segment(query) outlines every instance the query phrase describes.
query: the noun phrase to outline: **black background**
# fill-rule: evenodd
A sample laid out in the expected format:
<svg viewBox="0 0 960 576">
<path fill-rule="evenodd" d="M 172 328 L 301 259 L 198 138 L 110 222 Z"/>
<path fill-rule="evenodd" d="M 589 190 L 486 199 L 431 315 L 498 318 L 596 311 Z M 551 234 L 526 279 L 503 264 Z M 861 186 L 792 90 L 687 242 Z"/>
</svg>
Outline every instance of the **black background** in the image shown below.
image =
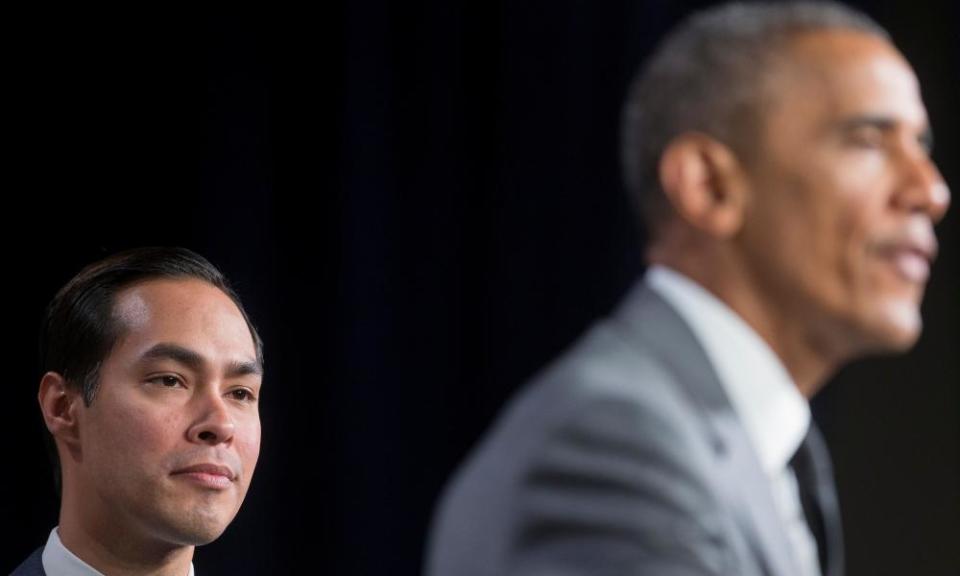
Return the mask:
<svg viewBox="0 0 960 576">
<path fill-rule="evenodd" d="M 639 235 L 619 182 L 617 126 L 621 99 L 634 67 L 667 27 L 701 2 L 535 0 L 470 4 L 439 0 L 412 2 L 327 2 L 307 11 L 255 8 L 197 12 L 35 9 L 7 19 L 5 207 L 3 292 L 9 313 L 3 334 L 8 374 L 0 439 L 5 447 L 0 510 L 5 523 L 0 572 L 11 569 L 46 537 L 57 516 L 36 402 L 36 330 L 44 304 L 86 262 L 125 247 L 162 244 L 186 245 L 208 256 L 232 278 L 266 341 L 267 374 L 262 401 L 263 439 L 260 463 L 245 505 L 222 539 L 196 552 L 198 574 L 318 572 L 332 574 L 418 574 L 431 507 L 445 479 L 513 391 L 616 301 L 641 271 Z M 851 575 L 956 575 L 960 569 L 960 336 L 956 208 L 941 226 L 942 254 L 924 307 L 927 329 L 918 347 L 906 357 L 865 361 L 845 369 L 814 403 L 832 448 L 845 517 Z M 858 2 L 889 29 L 918 71 L 937 136 L 936 158 L 948 181 L 960 186 L 958 13 L 953 3 Z"/>
</svg>

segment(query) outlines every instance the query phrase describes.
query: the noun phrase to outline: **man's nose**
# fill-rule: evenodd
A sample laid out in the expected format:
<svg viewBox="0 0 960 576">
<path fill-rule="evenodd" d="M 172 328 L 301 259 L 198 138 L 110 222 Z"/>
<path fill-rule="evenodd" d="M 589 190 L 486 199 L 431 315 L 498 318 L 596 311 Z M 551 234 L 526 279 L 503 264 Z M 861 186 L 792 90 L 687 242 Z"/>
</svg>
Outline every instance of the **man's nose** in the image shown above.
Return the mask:
<svg viewBox="0 0 960 576">
<path fill-rule="evenodd" d="M 189 430 L 188 435 L 192 442 L 214 445 L 226 442 L 233 438 L 235 430 L 235 422 L 225 399 L 216 393 L 210 392 L 197 399 L 199 406 L 196 420 Z"/>
<path fill-rule="evenodd" d="M 897 206 L 905 211 L 914 212 L 922 212 L 928 215 L 935 224 L 944 217 L 951 200 L 951 193 L 938 168 L 926 152 L 911 152 L 905 151 L 902 156 L 902 168 L 903 184 L 895 199 Z"/>
</svg>

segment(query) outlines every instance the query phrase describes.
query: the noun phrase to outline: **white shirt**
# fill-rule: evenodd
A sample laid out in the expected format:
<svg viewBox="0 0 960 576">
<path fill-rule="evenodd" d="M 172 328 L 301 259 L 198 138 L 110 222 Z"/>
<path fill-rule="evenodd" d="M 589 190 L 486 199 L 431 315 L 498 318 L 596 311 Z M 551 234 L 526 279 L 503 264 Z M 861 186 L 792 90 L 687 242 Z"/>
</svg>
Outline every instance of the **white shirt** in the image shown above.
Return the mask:
<svg viewBox="0 0 960 576">
<path fill-rule="evenodd" d="M 817 544 L 805 521 L 795 475 L 788 464 L 808 431 L 811 419 L 809 406 L 778 357 L 763 340 L 741 317 L 722 301 L 698 284 L 669 268 L 654 265 L 648 271 L 645 278 L 646 284 L 670 304 L 687 324 L 705 351 L 728 397 L 769 480 L 774 501 L 799 568 L 804 576 L 820 576 Z"/>
<path fill-rule="evenodd" d="M 64 546 L 58 535 L 58 526 L 51 531 L 42 554 L 42 565 L 47 576 L 105 576 L 79 558 Z M 192 562 L 187 576 L 195 576 Z"/>
</svg>

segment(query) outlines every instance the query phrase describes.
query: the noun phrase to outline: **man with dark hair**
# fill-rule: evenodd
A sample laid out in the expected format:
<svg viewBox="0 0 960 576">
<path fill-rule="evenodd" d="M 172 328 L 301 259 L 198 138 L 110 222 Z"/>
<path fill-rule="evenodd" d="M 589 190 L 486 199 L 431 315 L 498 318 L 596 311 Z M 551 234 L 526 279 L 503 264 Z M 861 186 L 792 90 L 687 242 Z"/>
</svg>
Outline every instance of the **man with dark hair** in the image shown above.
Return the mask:
<svg viewBox="0 0 960 576">
<path fill-rule="evenodd" d="M 842 537 L 829 457 L 811 420 L 808 401 L 843 363 L 870 353 L 904 351 L 914 344 L 921 331 L 920 303 L 937 247 L 933 229 L 948 207 L 951 194 L 930 157 L 931 134 L 915 74 L 881 27 L 862 14 L 833 2 L 729 3 L 692 15 L 669 34 L 638 74 L 624 108 L 623 161 L 626 182 L 651 230 L 647 274 L 610 318 L 599 323 L 519 394 L 449 485 L 438 507 L 427 556 L 428 576 L 639 575 L 835 576 L 843 573 Z"/>
<path fill-rule="evenodd" d="M 193 575 L 192 558 L 195 546 L 211 542 L 222 533 L 235 516 L 245 496 L 259 455 L 260 431 L 258 400 L 263 369 L 262 343 L 235 293 L 221 273 L 203 257 L 183 248 L 143 248 L 120 253 L 86 267 L 59 291 L 48 307 L 41 335 L 42 376 L 38 397 L 44 421 L 52 437 L 57 485 L 62 499 L 58 526 L 51 531 L 48 541 L 15 570 L 13 575 L 77 576 L 103 574 L 138 574 Z"/>
</svg>

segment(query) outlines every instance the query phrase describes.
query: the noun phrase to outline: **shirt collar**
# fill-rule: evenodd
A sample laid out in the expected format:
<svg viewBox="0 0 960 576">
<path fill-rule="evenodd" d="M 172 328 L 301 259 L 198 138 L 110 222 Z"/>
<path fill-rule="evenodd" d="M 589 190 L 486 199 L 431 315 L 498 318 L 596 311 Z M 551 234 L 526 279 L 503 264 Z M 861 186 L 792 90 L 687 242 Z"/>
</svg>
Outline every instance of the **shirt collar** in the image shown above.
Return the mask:
<svg viewBox="0 0 960 576">
<path fill-rule="evenodd" d="M 654 265 L 648 271 L 645 278 L 647 285 L 668 302 L 688 325 L 704 349 L 766 473 L 771 476 L 781 473 L 801 443 L 810 425 L 811 418 L 809 406 L 780 360 L 768 345 L 736 312 L 707 290 L 690 279 L 664 266 Z"/>
<path fill-rule="evenodd" d="M 48 576 L 105 576 L 82 560 L 65 547 L 59 537 L 57 526 L 50 533 L 42 554 L 42 563 L 44 571 Z M 191 561 L 188 576 L 195 576 L 193 565 Z"/>
</svg>

